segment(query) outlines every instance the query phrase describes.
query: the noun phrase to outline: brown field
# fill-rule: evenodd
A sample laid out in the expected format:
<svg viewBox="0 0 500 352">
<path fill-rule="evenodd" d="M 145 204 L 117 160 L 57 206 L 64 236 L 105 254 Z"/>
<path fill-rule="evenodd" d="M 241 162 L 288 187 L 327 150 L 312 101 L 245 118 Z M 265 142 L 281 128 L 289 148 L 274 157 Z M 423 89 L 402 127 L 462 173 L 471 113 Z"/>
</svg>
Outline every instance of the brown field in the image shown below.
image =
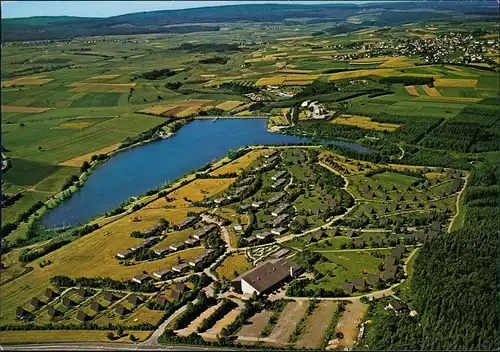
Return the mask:
<svg viewBox="0 0 500 352">
<path fill-rule="evenodd" d="M 8 87 L 16 85 L 37 85 L 39 86 L 49 82 L 53 81 L 53 79 L 46 79 L 42 78 L 45 76 L 27 76 L 5 81 L 2 82 L 2 87 Z"/>
<path fill-rule="evenodd" d="M 163 197 L 149 204 L 146 209 L 164 208 L 166 206 L 179 208 L 183 208 L 191 206 L 191 203 L 185 200 L 184 196 L 192 201 L 199 201 L 212 196 L 226 189 L 231 183 L 235 181 L 235 178 L 228 178 L 226 179 L 197 179 L 187 185 L 176 190 L 167 195 L 169 199 L 175 198 L 175 200 L 169 202 Z"/>
<path fill-rule="evenodd" d="M 110 331 L 96 330 L 50 330 L 46 331 L 42 330 L 34 330 L 30 331 L 2 331 L 0 334 L 0 340 L 2 344 L 19 343 L 38 343 L 61 342 L 106 341 L 110 342 L 106 334 Z M 147 339 L 151 332 L 145 331 L 125 331 L 126 336 L 125 336 L 112 342 L 129 342 L 128 334 L 132 334 L 141 341 Z M 112 332 L 116 334 L 113 330 Z"/>
<path fill-rule="evenodd" d="M 238 332 L 238 336 L 253 337 L 257 337 L 264 328 L 269 320 L 274 313 L 271 311 L 263 311 L 256 314 L 252 317 L 249 320 L 251 324 L 243 326 L 241 330 Z"/>
<path fill-rule="evenodd" d="M 90 161 L 92 156 L 95 155 L 102 154 L 106 154 L 111 152 L 118 148 L 121 144 L 119 143 L 112 145 L 93 152 L 89 153 L 70 159 L 58 164 L 58 165 L 67 166 L 80 167 L 83 163 L 85 161 Z"/>
<path fill-rule="evenodd" d="M 53 109 L 51 108 L 31 107 L 22 107 L 14 106 L 2 105 L 1 107 L 1 111 L 4 112 L 18 112 L 35 113 L 39 113 L 44 112 Z"/>
<path fill-rule="evenodd" d="M 98 277 L 110 277 L 117 280 L 124 279 L 129 279 L 133 276 L 144 271 L 151 273 L 156 270 L 168 268 L 176 264 L 178 255 L 185 260 L 190 260 L 205 250 L 200 247 L 184 250 L 155 261 L 138 263 L 132 266 L 122 266 L 116 258 L 115 254 L 141 242 L 141 239 L 129 237 L 131 232 L 144 230 L 156 223 L 163 217 L 174 224 L 184 219 L 189 211 L 200 211 L 204 208 L 158 209 L 143 209 L 127 215 L 55 251 L 32 262 L 34 270 L 2 286 L 3 294 L 0 304 L 3 323 L 16 322 L 15 313 L 16 306 L 24 304 L 33 296 L 41 295 L 43 291 L 49 284 L 50 277 L 57 275 L 64 275 L 72 277 Z M 39 263 L 44 260 L 50 260 L 53 264 L 40 268 Z M 140 221 L 134 221 L 134 217 L 140 219 Z"/>
<path fill-rule="evenodd" d="M 82 129 L 92 125 L 92 123 L 88 122 L 66 122 L 59 124 L 54 128 L 59 129 Z"/>
<path fill-rule="evenodd" d="M 188 115 L 194 113 L 204 105 L 214 101 L 212 100 L 188 100 L 188 101 L 178 104 L 156 105 L 142 110 L 138 112 L 148 113 L 156 115 L 165 116 L 183 117 Z"/>
<path fill-rule="evenodd" d="M 434 87 L 430 87 L 427 85 L 423 85 L 422 87 L 426 93 L 430 96 L 435 97 L 440 97 L 441 95 L 439 91 L 435 88 Z"/>
<path fill-rule="evenodd" d="M 435 79 L 434 86 L 439 87 L 476 87 L 478 80 L 476 79 L 450 79 L 440 78 L 436 80 Z"/>
<path fill-rule="evenodd" d="M 408 93 L 414 96 L 419 96 L 419 94 L 414 86 L 405 86 L 406 89 Z"/>
<path fill-rule="evenodd" d="M 91 77 L 86 80 L 108 79 L 112 79 L 121 76 L 118 74 L 110 74 L 108 75 L 100 75 Z"/>
<path fill-rule="evenodd" d="M 231 110 L 245 103 L 241 101 L 226 101 L 216 106 L 217 109 L 225 110 L 226 111 Z"/>
<path fill-rule="evenodd" d="M 327 329 L 337 308 L 337 303 L 330 301 L 322 301 L 308 319 L 306 328 L 295 346 L 301 348 L 319 348 L 323 341 L 326 329 Z"/>
<path fill-rule="evenodd" d="M 272 332 L 269 337 L 271 339 L 275 339 L 279 344 L 284 345 L 288 344 L 288 340 L 294 329 L 296 324 L 300 321 L 306 311 L 309 303 L 305 301 L 297 301 L 288 303 L 282 312 Z"/>
<path fill-rule="evenodd" d="M 336 80 L 341 79 L 361 77 L 373 75 L 376 75 L 384 77 L 390 76 L 390 74 L 394 71 L 391 69 L 374 69 L 372 70 L 357 70 L 340 72 L 330 75 L 329 80 Z"/>
<path fill-rule="evenodd" d="M 236 172 L 234 173 L 240 174 L 242 170 L 248 167 L 252 163 L 259 157 L 270 150 L 262 149 L 260 150 L 253 150 L 249 152 L 241 157 L 211 172 L 210 175 L 215 176 L 231 173 Z"/>
<path fill-rule="evenodd" d="M 333 120 L 332 119 L 332 123 L 338 124 L 355 126 L 368 129 L 373 129 L 381 131 L 394 131 L 401 126 L 397 124 L 385 123 L 380 123 L 372 121 L 370 117 L 360 116 L 356 115 L 352 115 L 347 118 L 343 117 L 339 117 Z"/>
<path fill-rule="evenodd" d="M 248 260 L 245 255 L 246 254 L 240 253 L 242 254 L 234 254 L 226 258 L 220 266 L 215 269 L 220 279 L 224 279 L 225 278 L 231 280 L 237 277 L 236 272 L 240 275 L 244 273 L 252 268 L 252 264 Z"/>
</svg>

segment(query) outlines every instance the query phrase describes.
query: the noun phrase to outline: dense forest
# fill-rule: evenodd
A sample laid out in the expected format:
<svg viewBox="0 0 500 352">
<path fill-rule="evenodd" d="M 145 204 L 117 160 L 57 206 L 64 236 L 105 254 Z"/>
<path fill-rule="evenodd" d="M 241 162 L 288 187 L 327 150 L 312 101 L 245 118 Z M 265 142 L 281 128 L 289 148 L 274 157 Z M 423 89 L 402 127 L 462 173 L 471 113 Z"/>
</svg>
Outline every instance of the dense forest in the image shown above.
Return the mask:
<svg viewBox="0 0 500 352">
<path fill-rule="evenodd" d="M 409 305 L 419 314 L 414 319 L 405 314 L 379 313 L 372 326 L 368 330 L 363 344 L 374 350 L 414 349 L 419 350 L 496 350 L 500 343 L 498 328 L 498 298 L 497 294 L 498 280 L 497 276 L 499 216 L 499 196 L 500 168 L 481 163 L 474 166 L 469 185 L 465 194 L 466 215 L 464 227 L 452 232 L 443 234 L 423 245 L 415 262 L 413 275 L 410 285 Z"/>
</svg>

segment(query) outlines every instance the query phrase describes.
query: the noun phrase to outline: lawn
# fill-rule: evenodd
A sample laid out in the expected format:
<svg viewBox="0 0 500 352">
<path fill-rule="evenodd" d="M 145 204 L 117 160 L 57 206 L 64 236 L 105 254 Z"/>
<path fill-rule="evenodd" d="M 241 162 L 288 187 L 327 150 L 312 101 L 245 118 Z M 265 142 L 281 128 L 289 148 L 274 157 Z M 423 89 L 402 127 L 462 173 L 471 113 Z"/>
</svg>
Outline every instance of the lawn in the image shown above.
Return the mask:
<svg viewBox="0 0 500 352">
<path fill-rule="evenodd" d="M 2 344 L 33 343 L 67 342 L 87 342 L 91 341 L 102 342 L 112 342 L 106 337 L 109 331 L 101 330 L 52 330 L 48 331 L 42 330 L 34 330 L 32 331 L 3 331 L 0 333 L 0 337 Z M 148 331 L 125 331 L 123 337 L 112 341 L 113 342 L 129 342 L 129 335 L 132 335 L 138 339 L 138 341 L 143 341 L 152 333 Z M 111 331 L 115 334 L 116 334 L 116 331 Z"/>
<path fill-rule="evenodd" d="M 40 182 L 35 186 L 35 190 L 39 191 L 48 192 L 52 192 L 56 193 L 60 191 L 63 185 L 68 179 L 72 175 L 80 176 L 80 169 L 81 163 L 77 167 L 61 166 L 52 174 Z"/>
<path fill-rule="evenodd" d="M 220 266 L 216 268 L 216 272 L 221 280 L 228 279 L 226 280 L 231 280 L 235 278 L 239 275 L 241 275 L 247 271 L 252 268 L 252 264 L 248 260 L 244 254 L 233 254 L 226 258 Z"/>
<path fill-rule="evenodd" d="M 410 185 L 416 181 L 420 180 L 419 179 L 415 177 L 410 176 L 392 172 L 383 172 L 385 173 L 378 174 L 372 177 L 380 181 L 382 181 L 390 184 L 399 185 Z"/>
<path fill-rule="evenodd" d="M 29 192 L 23 192 L 23 197 L 17 201 L 12 205 L 8 207 L 2 208 L 1 214 L 2 216 L 2 226 L 7 223 L 14 222 L 20 214 L 26 211 L 34 204 L 38 201 L 44 201 L 51 196 L 47 194 L 42 193 L 27 191 Z"/>
<path fill-rule="evenodd" d="M 360 278 L 366 278 L 368 273 L 379 274 L 378 268 L 379 264 L 383 262 L 383 258 L 378 258 L 373 255 L 374 251 L 361 251 L 339 252 L 326 252 L 321 251 L 320 253 L 327 258 L 330 262 L 316 264 L 315 267 L 317 270 L 325 275 L 314 287 L 323 288 L 339 288 L 344 281 L 351 281 Z M 389 249 L 382 249 L 376 251 L 385 254 L 391 253 Z"/>
<path fill-rule="evenodd" d="M 199 211 L 199 208 L 186 208 L 184 209 L 163 209 L 153 210 L 141 209 L 133 214 L 142 220 L 136 223 L 129 216 L 123 217 L 116 221 L 47 255 L 32 262 L 34 270 L 23 276 L 6 284 L 2 287 L 3 293 L 1 304 L 4 322 L 15 321 L 14 314 L 17 306 L 26 302 L 33 296 L 40 295 L 48 285 L 50 277 L 57 275 L 96 277 L 110 277 L 114 279 L 129 279 L 133 276 L 143 271 L 152 272 L 161 269 L 169 268 L 176 264 L 178 256 L 187 261 L 192 259 L 203 251 L 202 247 L 198 247 L 178 252 L 161 259 L 149 262 L 141 262 L 133 266 L 122 266 L 115 257 L 116 253 L 141 242 L 141 240 L 128 236 L 133 231 L 142 231 L 157 223 L 162 217 L 174 223 L 179 222 L 186 217 L 188 211 Z M 52 264 L 39 269 L 38 263 L 44 260 L 51 260 Z"/>
</svg>

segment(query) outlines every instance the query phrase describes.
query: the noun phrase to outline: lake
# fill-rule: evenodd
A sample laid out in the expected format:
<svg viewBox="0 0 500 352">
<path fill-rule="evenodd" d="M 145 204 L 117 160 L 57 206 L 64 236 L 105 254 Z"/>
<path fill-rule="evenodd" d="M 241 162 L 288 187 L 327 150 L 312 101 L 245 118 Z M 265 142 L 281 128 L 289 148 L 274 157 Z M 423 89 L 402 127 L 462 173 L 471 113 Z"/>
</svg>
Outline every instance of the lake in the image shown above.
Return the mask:
<svg viewBox="0 0 500 352">
<path fill-rule="evenodd" d="M 125 151 L 114 156 L 90 176 L 83 187 L 70 198 L 43 216 L 41 220 L 46 229 L 77 225 L 111 210 L 132 196 L 137 196 L 151 189 L 175 180 L 184 175 L 224 156 L 231 150 L 251 145 L 270 144 L 289 144 L 309 142 L 310 139 L 267 132 L 267 122 L 265 118 L 253 119 L 220 119 L 215 122 L 208 120 L 195 120 L 181 128 L 174 136 Z M 370 152 L 370 148 L 354 143 L 330 141 L 328 143 L 341 145 L 361 151 Z"/>
</svg>

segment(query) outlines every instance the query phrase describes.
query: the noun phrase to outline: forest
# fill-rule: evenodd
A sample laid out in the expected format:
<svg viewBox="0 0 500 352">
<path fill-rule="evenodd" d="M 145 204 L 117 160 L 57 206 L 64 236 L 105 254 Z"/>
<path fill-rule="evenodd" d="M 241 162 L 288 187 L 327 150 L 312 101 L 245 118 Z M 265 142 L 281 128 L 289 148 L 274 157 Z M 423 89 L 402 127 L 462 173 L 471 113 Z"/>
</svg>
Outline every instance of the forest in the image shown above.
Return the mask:
<svg viewBox="0 0 500 352">
<path fill-rule="evenodd" d="M 444 233 L 423 245 L 415 262 L 413 277 L 410 284 L 410 295 L 408 304 L 419 314 L 413 318 L 404 314 L 396 315 L 379 309 L 373 326 L 369 328 L 364 342 L 370 349 L 379 350 L 409 349 L 418 350 L 490 350 L 497 349 L 500 342 L 498 328 L 498 298 L 497 294 L 498 282 L 497 269 L 499 220 L 499 196 L 500 168 L 482 163 L 474 166 L 469 186 L 466 191 L 465 204 L 467 209 L 464 227 L 450 233 Z"/>
</svg>

